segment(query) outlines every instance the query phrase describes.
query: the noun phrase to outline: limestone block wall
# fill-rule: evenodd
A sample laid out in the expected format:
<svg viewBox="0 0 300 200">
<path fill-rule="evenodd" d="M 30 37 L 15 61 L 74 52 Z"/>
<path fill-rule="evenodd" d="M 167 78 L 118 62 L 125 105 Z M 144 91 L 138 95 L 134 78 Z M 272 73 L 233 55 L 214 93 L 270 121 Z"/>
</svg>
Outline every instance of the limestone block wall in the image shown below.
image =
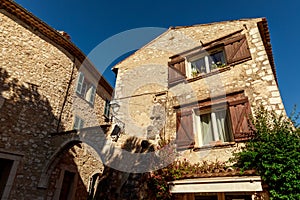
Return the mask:
<svg viewBox="0 0 300 200">
<path fill-rule="evenodd" d="M 147 128 L 153 121 L 151 109 L 157 103 L 156 99 L 163 97 L 168 100 L 164 102 L 166 114 L 165 124 L 163 129 L 161 130 L 166 140 L 174 140 L 176 136 L 176 114 L 172 106 L 179 106 L 185 103 L 209 98 L 243 90 L 251 105 L 252 110 L 256 107 L 261 104 L 265 106 L 269 109 L 273 109 L 278 113 L 286 114 L 285 112 L 278 88 L 258 27 L 257 23 L 263 20 L 262 18 L 231 21 L 185 27 L 176 27 L 170 29 L 123 61 L 114 67 L 118 69 L 118 74 L 116 82 L 115 98 L 120 101 L 120 109 L 117 116 L 125 122 L 125 133 L 132 134 L 137 131 L 141 137 L 147 137 Z M 231 66 L 229 70 L 201 79 L 194 81 L 182 83 L 175 87 L 168 89 L 167 84 L 168 80 L 166 74 L 167 74 L 169 57 L 197 47 L 204 43 L 212 41 L 230 34 L 237 31 L 241 31 L 246 37 L 250 50 L 252 59 L 242 63 Z M 215 149 L 210 152 L 214 155 L 205 157 L 214 161 L 217 158 L 223 160 L 227 160 L 231 153 L 237 146 L 232 146 L 228 148 Z M 136 123 L 141 128 L 133 132 L 129 127 L 133 126 L 136 128 Z M 182 153 L 186 156 L 192 154 L 197 154 L 189 151 Z M 159 70 L 155 66 L 160 66 Z M 124 101 L 127 98 L 131 100 Z M 204 154 L 208 155 L 206 151 Z"/>
<path fill-rule="evenodd" d="M 67 138 L 57 136 L 54 138 L 50 135 L 59 131 L 71 130 L 73 126 L 74 112 L 74 102 L 76 98 L 75 90 L 78 71 L 80 65 L 79 61 L 59 46 L 48 39 L 37 30 L 25 24 L 16 17 L 12 16 L 3 9 L 0 9 L 0 82 L 0 153 L 6 156 L 8 159 L 16 157 L 20 158 L 17 166 L 14 166 L 16 173 L 12 180 L 10 194 L 6 194 L 9 199 L 43 199 L 45 193 L 45 189 L 38 189 L 38 183 L 43 169 L 54 152 L 58 150 Z M 110 95 L 102 86 L 98 86 L 94 107 L 90 107 L 84 100 L 76 106 L 86 106 L 86 115 L 88 119 L 95 119 L 98 125 L 104 123 L 103 111 L 106 98 L 110 99 Z M 96 113 L 91 116 L 90 113 Z M 92 124 L 87 123 L 88 126 Z"/>
</svg>

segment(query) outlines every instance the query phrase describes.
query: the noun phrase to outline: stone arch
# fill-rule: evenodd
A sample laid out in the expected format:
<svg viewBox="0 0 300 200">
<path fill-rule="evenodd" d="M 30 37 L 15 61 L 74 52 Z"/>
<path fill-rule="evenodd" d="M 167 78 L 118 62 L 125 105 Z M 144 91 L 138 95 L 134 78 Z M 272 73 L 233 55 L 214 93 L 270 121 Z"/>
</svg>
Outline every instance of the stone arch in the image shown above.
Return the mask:
<svg viewBox="0 0 300 200">
<path fill-rule="evenodd" d="M 95 149 L 96 148 L 92 146 L 94 145 L 88 142 L 83 139 L 79 138 L 74 139 L 74 137 L 63 142 L 52 155 L 51 157 L 44 167 L 38 183 L 38 188 L 40 188 L 47 189 L 49 184 L 49 180 L 51 176 L 53 170 L 54 170 L 62 156 L 64 155 L 64 151 L 65 152 L 74 146 L 80 144 L 85 144 L 92 148 L 94 151 Z M 100 156 L 99 159 L 100 160 L 101 160 Z"/>
</svg>

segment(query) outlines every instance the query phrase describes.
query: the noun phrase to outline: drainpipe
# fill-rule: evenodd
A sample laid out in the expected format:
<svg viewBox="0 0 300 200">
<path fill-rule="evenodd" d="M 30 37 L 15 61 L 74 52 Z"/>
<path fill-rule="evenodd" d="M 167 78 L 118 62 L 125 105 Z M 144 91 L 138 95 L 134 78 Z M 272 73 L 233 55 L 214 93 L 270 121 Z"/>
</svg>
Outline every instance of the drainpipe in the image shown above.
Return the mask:
<svg viewBox="0 0 300 200">
<path fill-rule="evenodd" d="M 67 88 L 66 93 L 62 106 L 59 116 L 57 128 L 56 132 L 58 133 L 59 131 L 59 127 L 61 123 L 62 116 L 65 105 L 67 101 L 68 94 L 72 83 L 73 78 L 74 70 L 76 66 L 75 61 L 76 61 L 74 56 L 72 60 L 73 62 L 73 64 L 70 78 L 68 83 L 68 87 Z"/>
</svg>

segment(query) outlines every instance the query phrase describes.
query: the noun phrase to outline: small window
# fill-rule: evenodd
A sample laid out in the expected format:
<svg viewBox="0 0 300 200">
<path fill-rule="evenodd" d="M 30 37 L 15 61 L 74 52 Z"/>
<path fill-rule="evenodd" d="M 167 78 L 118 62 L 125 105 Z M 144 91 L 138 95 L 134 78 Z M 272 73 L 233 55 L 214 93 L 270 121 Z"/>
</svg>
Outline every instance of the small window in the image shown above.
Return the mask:
<svg viewBox="0 0 300 200">
<path fill-rule="evenodd" d="M 202 74 L 208 73 L 216 69 L 226 66 L 226 61 L 225 57 L 224 52 L 223 50 L 219 50 L 215 52 L 208 55 L 203 55 L 202 57 L 195 59 L 191 59 L 190 63 L 191 69 L 190 68 L 191 72 L 189 74 L 190 77 L 195 77 Z"/>
<path fill-rule="evenodd" d="M 104 112 L 104 116 L 108 118 L 109 118 L 110 114 L 110 102 L 107 98 L 105 102 Z"/>
<path fill-rule="evenodd" d="M 76 92 L 78 95 L 79 96 L 87 101 L 91 104 L 93 105 L 95 100 L 96 90 L 96 88 L 94 84 L 87 80 L 82 72 L 79 72 L 78 77 L 76 89 Z"/>
<path fill-rule="evenodd" d="M 78 130 L 83 128 L 84 124 L 84 123 L 83 119 L 79 118 L 81 117 L 75 116 L 74 122 L 73 129 Z"/>
<path fill-rule="evenodd" d="M 89 103 L 94 104 L 95 97 L 96 91 L 96 89 L 94 85 L 92 83 L 86 94 L 86 99 Z"/>
<path fill-rule="evenodd" d="M 77 83 L 76 92 L 81 95 L 81 94 L 85 93 L 86 85 L 84 85 L 84 76 L 82 72 L 79 72 Z"/>
<path fill-rule="evenodd" d="M 199 145 L 201 146 L 208 145 L 212 144 L 212 143 L 220 141 L 221 142 L 228 142 L 232 141 L 232 132 L 231 123 L 229 115 L 229 111 L 225 108 L 219 108 L 213 110 L 207 111 L 203 113 L 200 112 L 202 111 L 195 111 L 195 121 L 196 131 L 198 134 Z"/>
</svg>

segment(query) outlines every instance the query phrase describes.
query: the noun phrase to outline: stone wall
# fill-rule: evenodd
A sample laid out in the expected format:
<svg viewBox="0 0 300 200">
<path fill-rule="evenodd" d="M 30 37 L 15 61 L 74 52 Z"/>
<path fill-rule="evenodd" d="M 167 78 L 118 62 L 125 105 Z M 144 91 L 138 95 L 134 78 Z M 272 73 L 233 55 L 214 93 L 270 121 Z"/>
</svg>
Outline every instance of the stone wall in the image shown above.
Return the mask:
<svg viewBox="0 0 300 200">
<path fill-rule="evenodd" d="M 98 173 L 101 175 L 103 171 L 104 167 L 99 159 L 93 156 L 92 148 L 84 144 L 80 144 L 74 146 L 70 149 L 62 156 L 54 170 L 52 172 L 49 183 L 49 187 L 47 189 L 47 199 L 56 199 L 60 195 L 63 179 L 60 178 L 66 169 L 68 171 L 74 172 L 77 176 L 78 181 L 72 185 L 76 190 L 73 195 L 74 195 L 74 199 L 78 200 L 80 199 L 84 200 L 88 199 L 88 192 L 91 186 L 90 184 L 90 180 L 92 176 Z"/>
<path fill-rule="evenodd" d="M 125 123 L 125 134 L 146 138 L 148 129 L 153 123 L 152 111 L 159 98 L 165 114 L 164 125 L 161 129 L 160 134 L 161 138 L 167 140 L 174 140 L 176 136 L 176 113 L 172 106 L 179 106 L 185 103 L 196 101 L 240 91 L 244 91 L 245 96 L 247 96 L 251 105 L 252 110 L 259 105 L 263 105 L 269 109 L 273 109 L 279 114 L 285 114 L 284 108 L 268 56 L 259 31 L 257 23 L 263 21 L 262 17 L 255 19 L 251 19 L 221 22 L 217 23 L 171 28 L 160 36 L 136 52 L 131 56 L 114 67 L 118 69 L 118 74 L 116 82 L 115 99 L 120 102 L 120 109 L 117 116 Z M 233 33 L 239 31 L 246 36 L 252 59 L 230 67 L 226 71 L 215 74 L 208 77 L 193 81 L 187 81 L 168 90 L 168 63 L 170 57 Z M 204 152 L 206 159 L 213 160 L 227 160 L 231 155 L 232 150 L 237 148 L 237 144 L 229 147 L 211 150 Z M 200 159 L 198 153 L 187 151 L 182 156 L 189 157 L 193 155 L 191 159 L 194 160 Z"/>
<path fill-rule="evenodd" d="M 110 93 L 99 84 L 97 88 L 97 93 L 93 107 L 84 100 L 79 98 L 75 92 L 78 71 L 82 65 L 78 59 L 73 56 L 60 46 L 49 40 L 45 34 L 22 22 L 16 17 L 1 9 L 0 16 L 0 47 L 1 49 L 0 60 L 0 149 L 1 155 L 8 155 L 4 157 L 10 159 L 16 157 L 20 157 L 19 165 L 12 168 L 16 170 L 16 175 L 12 183 L 10 194 L 5 194 L 7 199 L 42 199 L 46 196 L 45 189 L 38 189 L 38 183 L 41 177 L 42 171 L 46 166 L 49 160 L 70 138 L 68 135 L 52 137 L 52 134 L 73 129 L 74 111 L 79 107 L 84 108 L 83 112 L 86 122 L 86 126 L 90 126 L 101 125 L 105 123 L 104 111 L 105 99 L 110 99 Z M 75 164 L 80 170 L 80 177 L 85 177 L 82 182 L 86 186 L 88 179 L 86 178 L 91 172 L 89 168 L 82 168 L 81 162 L 77 163 L 76 159 L 83 159 L 90 156 L 79 151 L 76 155 Z M 99 162 L 93 169 L 99 167 Z"/>
</svg>

